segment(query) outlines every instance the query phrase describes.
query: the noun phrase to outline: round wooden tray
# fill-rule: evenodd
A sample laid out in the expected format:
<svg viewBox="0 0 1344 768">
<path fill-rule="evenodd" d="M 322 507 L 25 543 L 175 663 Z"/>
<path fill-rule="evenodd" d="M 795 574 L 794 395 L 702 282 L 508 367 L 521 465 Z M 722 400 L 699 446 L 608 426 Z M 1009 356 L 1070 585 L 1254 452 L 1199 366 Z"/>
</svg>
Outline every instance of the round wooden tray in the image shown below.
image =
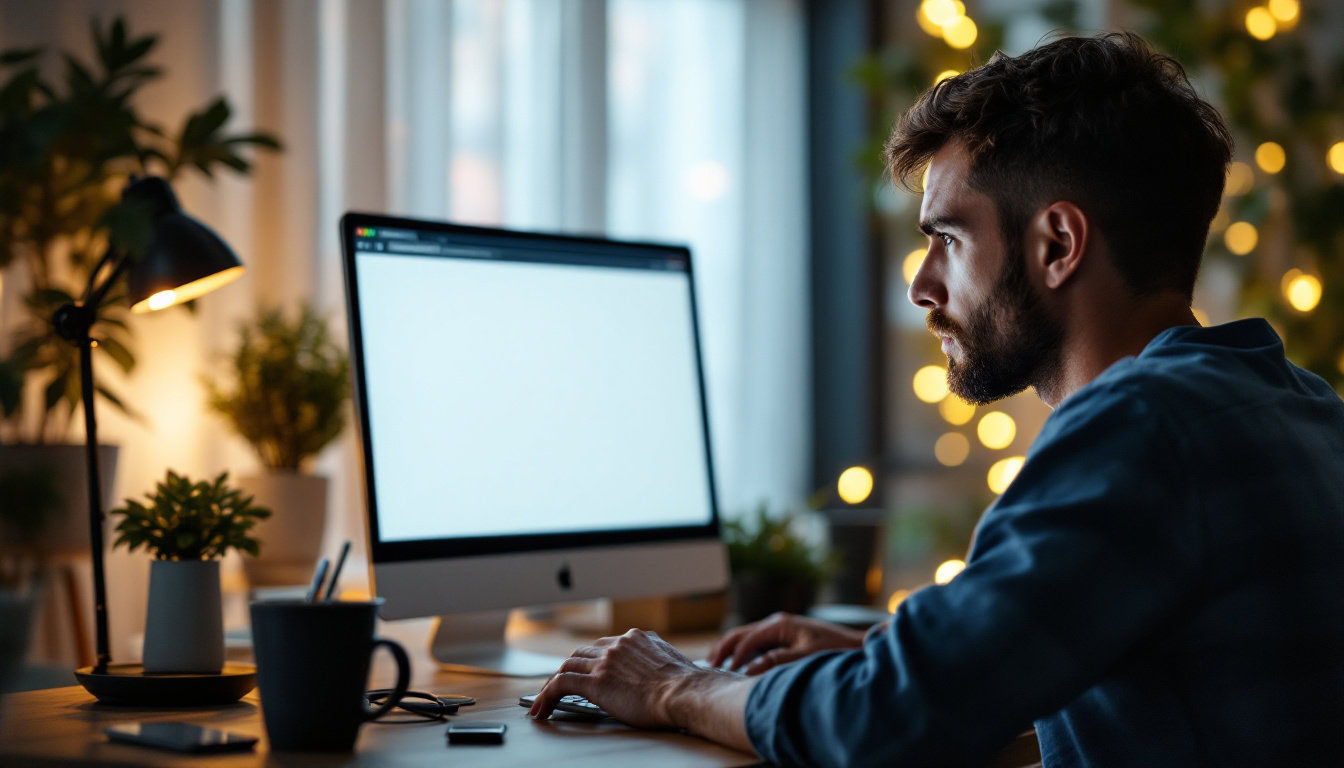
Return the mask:
<svg viewBox="0 0 1344 768">
<path fill-rule="evenodd" d="M 81 685 L 101 703 L 122 706 L 209 706 L 233 703 L 256 687 L 256 667 L 248 664 L 225 663 L 219 674 L 146 674 L 141 664 L 109 664 L 105 673 L 95 673 L 92 665 L 76 669 L 75 675 Z"/>
</svg>

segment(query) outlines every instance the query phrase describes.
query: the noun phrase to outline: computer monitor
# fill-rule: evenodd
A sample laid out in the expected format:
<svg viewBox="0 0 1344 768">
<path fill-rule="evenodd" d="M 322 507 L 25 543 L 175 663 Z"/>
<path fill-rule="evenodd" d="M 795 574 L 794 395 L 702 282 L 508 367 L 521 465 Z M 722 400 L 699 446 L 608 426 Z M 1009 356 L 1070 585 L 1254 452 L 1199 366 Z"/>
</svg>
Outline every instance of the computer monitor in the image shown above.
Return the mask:
<svg viewBox="0 0 1344 768">
<path fill-rule="evenodd" d="M 719 535 L 690 250 L 684 247 L 500 230 L 348 212 L 341 223 L 354 387 L 362 451 L 372 583 L 386 619 L 443 615 L 431 645 L 437 659 L 448 665 L 514 674 L 551 674 L 559 662 L 505 647 L 503 632 L 508 609 L 596 598 L 626 598 L 717 590 L 727 583 L 726 557 Z"/>
</svg>

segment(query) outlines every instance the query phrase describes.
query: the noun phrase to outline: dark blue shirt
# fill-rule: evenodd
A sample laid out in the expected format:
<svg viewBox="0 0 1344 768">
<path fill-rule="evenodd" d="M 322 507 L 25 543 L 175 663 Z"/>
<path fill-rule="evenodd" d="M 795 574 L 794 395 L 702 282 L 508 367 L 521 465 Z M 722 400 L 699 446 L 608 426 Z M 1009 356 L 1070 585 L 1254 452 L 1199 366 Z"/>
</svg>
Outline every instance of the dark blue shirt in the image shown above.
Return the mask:
<svg viewBox="0 0 1344 768">
<path fill-rule="evenodd" d="M 1137 357 L 1123 359 L 1067 399 L 1048 419 L 1011 487 L 988 509 L 977 527 L 966 569 L 949 584 L 924 588 L 903 601 L 886 632 L 873 633 L 860 651 L 820 653 L 766 673 L 752 691 L 746 710 L 748 735 L 759 754 L 777 763 L 816 765 L 943 765 L 981 762 L 1034 721 L 1046 766 L 1212 766 L 1344 765 L 1344 403 L 1326 382 L 1286 361 L 1280 339 L 1263 319 L 1206 328 L 1179 326 L 1162 331 Z"/>
</svg>

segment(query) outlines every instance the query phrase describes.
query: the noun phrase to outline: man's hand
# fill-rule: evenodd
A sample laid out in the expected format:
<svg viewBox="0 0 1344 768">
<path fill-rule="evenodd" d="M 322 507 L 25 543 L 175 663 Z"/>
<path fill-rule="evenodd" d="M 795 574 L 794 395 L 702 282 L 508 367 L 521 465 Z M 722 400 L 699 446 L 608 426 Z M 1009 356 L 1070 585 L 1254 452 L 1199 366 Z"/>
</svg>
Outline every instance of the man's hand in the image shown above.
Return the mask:
<svg viewBox="0 0 1344 768">
<path fill-rule="evenodd" d="M 788 613 L 776 613 L 766 619 L 740 627 L 728 633 L 714 647 L 707 658 L 711 666 L 718 667 L 731 657 L 730 669 L 737 669 L 746 663 L 745 675 L 758 675 L 773 667 L 825 650 L 858 648 L 863 645 L 864 633 Z"/>
<path fill-rule="evenodd" d="M 632 629 L 620 637 L 606 637 L 578 649 L 545 684 L 528 713 L 536 719 L 548 718 L 563 695 L 581 694 L 624 723 L 643 728 L 683 728 L 695 734 L 747 752 L 753 751 L 745 731 L 745 705 L 753 681 L 736 674 L 700 668 L 655 633 Z"/>
</svg>

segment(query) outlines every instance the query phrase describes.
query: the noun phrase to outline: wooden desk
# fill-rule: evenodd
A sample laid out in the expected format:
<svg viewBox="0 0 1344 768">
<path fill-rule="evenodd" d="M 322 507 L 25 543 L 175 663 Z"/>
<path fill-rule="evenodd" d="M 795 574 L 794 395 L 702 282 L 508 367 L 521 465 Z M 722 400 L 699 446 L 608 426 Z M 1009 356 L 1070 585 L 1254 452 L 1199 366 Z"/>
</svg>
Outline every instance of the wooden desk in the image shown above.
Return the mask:
<svg viewBox="0 0 1344 768">
<path fill-rule="evenodd" d="M 260 715 L 259 693 L 254 690 L 236 704 L 220 708 L 140 709 L 99 705 L 79 686 L 6 695 L 0 725 L 0 765 L 63 765 L 86 764 L 137 766 L 198 765 L 220 768 L 251 766 L 418 766 L 452 764 L 468 766 L 534 766 L 591 768 L 595 765 L 686 766 L 742 766 L 758 764 L 756 758 L 685 734 L 637 730 L 613 721 L 592 722 L 532 721 L 517 698 L 538 691 L 544 679 L 490 677 L 438 671 L 427 653 L 428 623 L 406 622 L 381 626 L 380 634 L 400 640 L 412 656 L 414 688 L 439 693 L 463 693 L 477 697 L 477 704 L 462 708 L 452 720 L 488 720 L 508 723 L 504 746 L 446 746 L 444 723 L 386 724 L 375 722 L 362 726 L 355 753 L 270 753 Z M 124 721 L 185 721 L 260 737 L 255 752 L 196 757 L 141 747 L 109 743 L 102 728 Z M 566 655 L 585 640 L 557 631 L 535 633 L 515 642 L 530 650 Z M 370 685 L 391 684 L 391 664 L 380 651 Z M 688 638 L 677 644 L 689 653 L 703 655 L 713 637 Z"/>
<path fill-rule="evenodd" d="M 684 734 L 633 729 L 616 722 L 534 721 L 527 718 L 517 698 L 538 691 L 542 679 L 490 677 L 440 671 L 428 654 L 429 622 L 419 621 L 381 625 L 379 634 L 401 641 L 413 660 L 413 688 L 440 694 L 463 693 L 477 697 L 476 705 L 462 708 L 453 720 L 491 720 L 509 724 L 504 746 L 446 746 L 444 723 L 402 724 L 369 723 L 362 727 L 354 753 L 269 753 L 256 690 L 234 705 L 218 708 L 140 709 L 99 705 L 78 686 L 6 695 L 0 713 L 0 766 L 63 766 L 70 765 L 159 766 L 199 765 L 211 768 L 341 766 L 418 766 L 449 764 L 468 766 L 545 766 L 551 768 L 637 765 L 641 768 L 758 765 L 757 758 Z M 124 721 L 185 721 L 260 737 L 255 752 L 196 757 L 141 747 L 109 743 L 102 728 Z M 558 631 L 535 628 L 510 638 L 512 643 L 525 649 L 564 656 L 588 639 Z M 1040 765 L 1034 734 L 1028 732 L 1006 747 L 988 768 Z M 715 638 L 715 634 L 675 638 L 674 643 L 692 658 L 702 658 Z M 390 685 L 394 670 L 382 651 L 376 660 L 370 686 Z"/>
</svg>

